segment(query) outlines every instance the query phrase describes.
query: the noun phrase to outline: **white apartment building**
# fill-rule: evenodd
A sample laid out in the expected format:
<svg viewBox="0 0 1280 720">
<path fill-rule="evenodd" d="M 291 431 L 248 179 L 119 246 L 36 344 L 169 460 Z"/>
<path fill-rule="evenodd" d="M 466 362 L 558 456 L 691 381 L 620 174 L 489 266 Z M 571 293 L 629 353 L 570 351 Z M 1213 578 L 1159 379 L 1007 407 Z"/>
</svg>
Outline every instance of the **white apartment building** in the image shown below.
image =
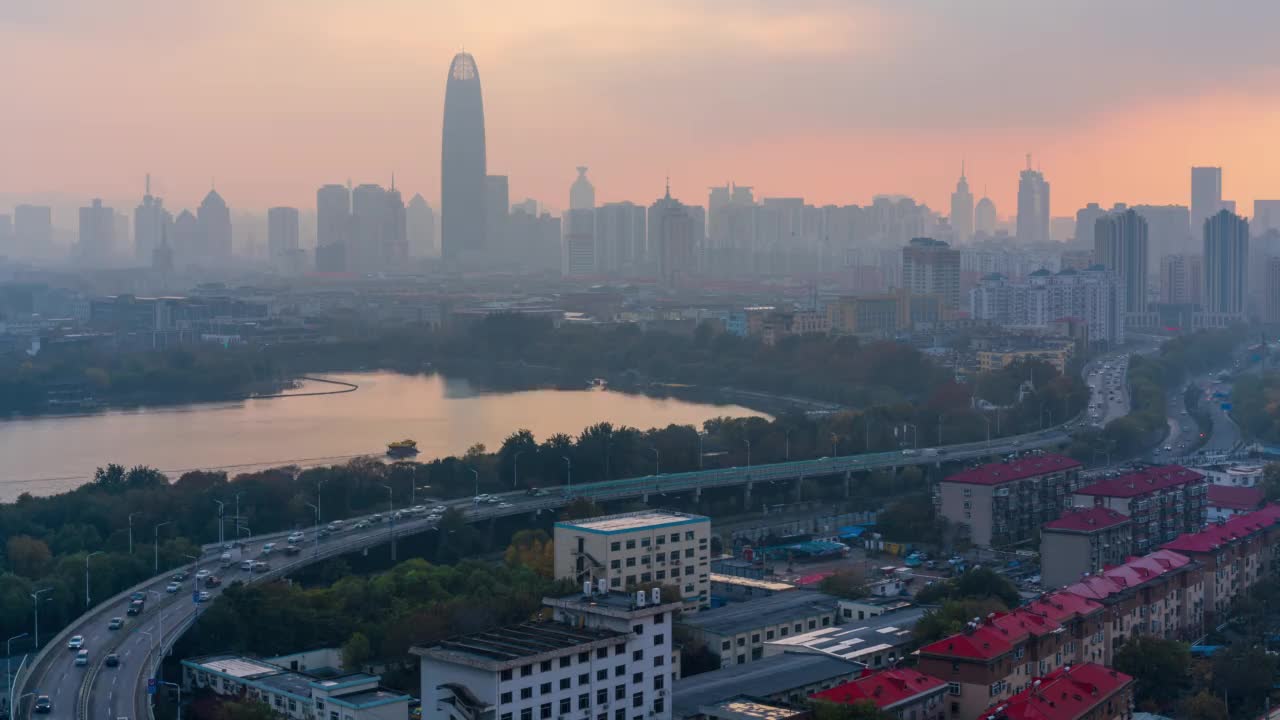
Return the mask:
<svg viewBox="0 0 1280 720">
<path fill-rule="evenodd" d="M 672 617 L 681 604 L 661 602 L 659 590 L 616 593 L 597 585 L 585 585 L 583 594 L 542 600 L 552 612 L 551 621 L 537 621 L 451 639 L 429 648 L 413 648 L 411 652 L 420 657 L 423 720 L 671 720 L 671 691 L 679 669 L 672 665 Z"/>
<path fill-rule="evenodd" d="M 1004 326 L 1031 327 L 1045 327 L 1054 320 L 1066 317 L 1080 318 L 1088 324 L 1090 341 L 1102 340 L 1114 345 L 1124 343 L 1123 289 L 1112 273 L 1095 269 L 1080 271 L 1069 269 L 1054 274 L 1044 269 L 1031 273 L 1025 282 L 1014 282 L 1001 275 L 992 275 L 985 278 L 970 293 L 970 311 L 973 319 L 988 320 Z"/>
<path fill-rule="evenodd" d="M 607 580 L 609 589 L 626 592 L 653 583 L 679 588 L 686 612 L 710 607 L 709 577 L 710 519 L 705 516 L 662 510 L 640 511 L 573 521 L 557 522 L 554 527 L 554 570 L 556 578 L 567 578 L 577 582 Z"/>
</svg>

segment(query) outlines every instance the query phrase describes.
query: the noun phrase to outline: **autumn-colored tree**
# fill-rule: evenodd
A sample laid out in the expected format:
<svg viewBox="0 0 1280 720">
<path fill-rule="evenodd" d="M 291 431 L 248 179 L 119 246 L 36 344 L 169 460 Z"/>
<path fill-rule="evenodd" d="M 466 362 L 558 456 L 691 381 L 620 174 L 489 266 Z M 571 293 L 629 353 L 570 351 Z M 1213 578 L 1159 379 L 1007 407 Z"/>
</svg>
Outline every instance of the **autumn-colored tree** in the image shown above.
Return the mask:
<svg viewBox="0 0 1280 720">
<path fill-rule="evenodd" d="M 554 541 L 542 529 L 527 529 L 516 532 L 504 554 L 505 562 L 511 567 L 527 567 L 542 577 L 551 578 L 554 571 Z"/>
<path fill-rule="evenodd" d="M 1222 699 L 1205 690 L 1187 700 L 1182 715 L 1190 720 L 1228 720 L 1229 716 L 1226 706 Z"/>
<path fill-rule="evenodd" d="M 50 561 L 52 556 L 48 545 L 44 542 L 26 535 L 19 535 L 9 539 L 6 544 L 6 555 L 8 562 L 14 573 L 32 579 L 38 578 Z"/>
</svg>

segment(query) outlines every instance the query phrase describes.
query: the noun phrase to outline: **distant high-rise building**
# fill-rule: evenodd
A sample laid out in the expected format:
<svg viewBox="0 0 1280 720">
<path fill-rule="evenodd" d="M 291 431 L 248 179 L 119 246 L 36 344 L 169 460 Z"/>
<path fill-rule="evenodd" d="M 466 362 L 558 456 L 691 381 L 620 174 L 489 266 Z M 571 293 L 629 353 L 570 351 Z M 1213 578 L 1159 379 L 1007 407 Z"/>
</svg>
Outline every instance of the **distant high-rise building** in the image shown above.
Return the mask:
<svg viewBox="0 0 1280 720">
<path fill-rule="evenodd" d="M 1094 235 L 1095 225 L 1098 219 L 1105 215 L 1106 211 L 1102 209 L 1098 203 L 1090 203 L 1076 212 L 1075 242 L 1083 247 L 1094 248 Z"/>
<path fill-rule="evenodd" d="M 956 189 L 951 196 L 951 209 L 950 222 L 955 239 L 958 243 L 967 243 L 972 239 L 974 228 L 974 200 L 965 176 L 964 164 L 962 161 L 961 175 L 957 183 Z"/>
<path fill-rule="evenodd" d="M 347 271 L 369 272 L 396 269 L 408 257 L 405 213 L 405 209 L 399 192 L 394 189 L 387 190 L 376 184 L 363 184 L 353 189 L 352 198 L 351 228 L 346 256 Z"/>
<path fill-rule="evenodd" d="M 933 295 L 939 297 L 943 307 L 952 310 L 958 309 L 960 304 L 960 251 L 952 248 L 945 242 L 929 238 L 913 238 L 902 251 L 902 288 L 912 295 Z"/>
<path fill-rule="evenodd" d="M 661 286 L 668 289 L 679 287 L 696 271 L 696 250 L 702 239 L 699 214 L 690 211 L 689 207 L 672 198 L 668 184 L 664 197 L 655 202 L 648 210 L 649 235 L 651 239 L 651 252 L 657 255 L 659 281 Z"/>
<path fill-rule="evenodd" d="M 91 264 L 100 264 L 109 261 L 114 254 L 115 236 L 115 217 L 113 208 L 103 206 L 101 199 L 92 199 L 90 206 L 79 208 L 79 228 L 77 254 L 81 261 Z"/>
<path fill-rule="evenodd" d="M 154 260 L 154 252 L 159 246 L 161 238 L 167 231 L 172 222 L 172 216 L 164 208 L 161 198 L 152 196 L 150 189 L 150 176 L 146 175 L 143 202 L 135 208 L 133 225 L 135 259 L 148 264 Z"/>
<path fill-rule="evenodd" d="M 215 263 L 225 263 L 232 258 L 232 225 L 229 207 L 216 191 L 211 189 L 201 203 L 197 211 L 197 217 L 203 237 L 200 258 Z"/>
<path fill-rule="evenodd" d="M 1087 323 L 1090 342 L 1105 342 L 1113 347 L 1125 341 L 1125 329 L 1123 318 L 1123 289 L 1113 273 L 1096 268 L 1088 270 L 1065 269 L 1055 274 L 1044 268 L 1033 272 L 1023 281 L 1012 281 L 1002 274 L 987 275 L 970 293 L 970 312 L 974 319 L 989 320 L 1001 325 L 1044 327 L 1061 318 L 1070 317 L 1083 319 Z"/>
<path fill-rule="evenodd" d="M 294 258 L 299 249 L 299 210 L 291 207 L 273 207 L 268 210 L 268 251 L 271 263 L 279 269 L 292 268 Z"/>
<path fill-rule="evenodd" d="M 978 201 L 975 208 L 974 215 L 974 220 L 975 232 L 989 237 L 994 235 L 998 222 L 996 207 L 993 201 L 985 196 Z"/>
<path fill-rule="evenodd" d="M 754 271 L 755 267 L 753 255 L 757 249 L 757 234 L 758 206 L 755 201 L 752 187 L 729 183 L 724 186 L 711 188 L 709 193 L 706 224 L 706 268 L 710 273 L 729 274 Z"/>
<path fill-rule="evenodd" d="M 345 272 L 347 268 L 347 247 L 351 232 L 351 193 L 348 187 L 337 184 L 330 184 L 322 187 L 317 191 L 317 242 L 315 262 L 317 270 L 321 272 Z"/>
<path fill-rule="evenodd" d="M 539 213 L 535 202 L 527 201 L 516 204 L 509 216 L 510 260 L 529 272 L 553 271 L 562 273 L 562 219 L 545 212 Z"/>
<path fill-rule="evenodd" d="M 1205 221 L 1222 209 L 1222 167 L 1191 167 L 1191 192 L 1190 225 L 1193 235 L 1200 235 L 1203 231 Z"/>
<path fill-rule="evenodd" d="M 26 257 L 48 256 L 52 250 L 53 236 L 51 207 L 22 204 L 14 208 L 14 239 L 15 255 Z"/>
<path fill-rule="evenodd" d="M 483 104 L 480 78 L 474 57 L 464 52 L 455 55 L 450 66 L 445 95 L 442 148 L 441 202 L 442 224 L 442 257 L 447 262 L 456 262 L 468 254 L 480 254 L 485 237 L 486 151 Z"/>
<path fill-rule="evenodd" d="M 15 255 L 15 248 L 12 218 L 9 214 L 0 214 L 0 257 Z"/>
<path fill-rule="evenodd" d="M 1265 269 L 1265 289 L 1263 313 L 1263 321 L 1268 324 L 1275 324 L 1280 323 L 1280 256 L 1267 257 Z"/>
<path fill-rule="evenodd" d="M 1256 199 L 1254 203 L 1253 217 L 1251 221 L 1251 231 L 1256 235 L 1261 235 L 1270 230 L 1280 230 L 1280 200 Z"/>
<path fill-rule="evenodd" d="M 1094 262 L 1113 273 L 1122 285 L 1124 293 L 1124 312 L 1129 313 L 1143 313 L 1147 311 L 1148 237 L 1148 227 L 1146 221 L 1131 208 L 1120 212 L 1113 212 L 1098 218 L 1095 223 Z"/>
<path fill-rule="evenodd" d="M 1190 215 L 1187 206 L 1173 205 L 1156 206 L 1152 205 L 1138 205 L 1133 208 L 1148 224 L 1151 253 L 1154 259 L 1165 254 L 1199 254 L 1202 249 L 1200 243 L 1196 242 L 1188 229 Z"/>
<path fill-rule="evenodd" d="M 188 264 L 193 262 L 200 256 L 202 243 L 202 239 L 199 222 L 194 214 L 187 210 L 183 210 L 174 221 L 170 243 L 175 259 L 175 264 Z"/>
<path fill-rule="evenodd" d="M 485 208 L 486 212 L 485 227 L 486 238 L 485 248 L 490 257 L 506 259 L 508 240 L 508 223 L 510 202 L 508 177 L 504 175 L 487 175 L 486 180 Z"/>
<path fill-rule="evenodd" d="M 1202 301 L 1201 285 L 1203 277 L 1203 264 L 1201 255 L 1175 254 L 1161 257 L 1160 284 L 1160 301 L 1167 304 L 1185 304 L 1200 305 Z"/>
<path fill-rule="evenodd" d="M 1243 316 L 1247 291 L 1247 271 L 1249 239 L 1249 222 L 1225 210 L 1221 210 L 1204 222 L 1204 278 L 1203 287 L 1205 311 L 1211 314 L 1234 316 Z"/>
<path fill-rule="evenodd" d="M 167 225 L 161 228 L 161 236 L 158 243 L 152 252 L 152 256 L 150 260 L 151 266 L 153 270 L 163 273 L 167 273 L 173 271 L 175 267 L 175 261 L 173 249 L 168 240 L 168 228 Z"/>
<path fill-rule="evenodd" d="M 435 237 L 436 233 L 434 212 L 421 194 L 415 194 L 409 203 L 406 212 L 406 222 L 409 245 L 411 255 L 415 257 L 428 257 L 436 254 L 436 246 Z"/>
<path fill-rule="evenodd" d="M 594 188 L 586 176 L 587 166 L 577 166 L 578 176 L 570 188 L 570 210 L 564 214 L 564 274 L 571 276 L 581 276 L 594 274 L 597 270 L 594 230 L 595 218 L 595 199 Z"/>
<path fill-rule="evenodd" d="M 630 202 L 605 203 L 595 210 L 595 230 L 597 266 L 601 272 L 616 275 L 634 275 L 642 272 L 648 260 L 646 232 L 646 209 Z"/>
<path fill-rule="evenodd" d="M 1038 243 L 1050 241 L 1050 185 L 1040 172 L 1031 168 L 1030 158 L 1028 154 L 1026 169 L 1021 172 L 1018 193 L 1018 209 L 1016 235 L 1019 241 L 1025 243 Z"/>
</svg>

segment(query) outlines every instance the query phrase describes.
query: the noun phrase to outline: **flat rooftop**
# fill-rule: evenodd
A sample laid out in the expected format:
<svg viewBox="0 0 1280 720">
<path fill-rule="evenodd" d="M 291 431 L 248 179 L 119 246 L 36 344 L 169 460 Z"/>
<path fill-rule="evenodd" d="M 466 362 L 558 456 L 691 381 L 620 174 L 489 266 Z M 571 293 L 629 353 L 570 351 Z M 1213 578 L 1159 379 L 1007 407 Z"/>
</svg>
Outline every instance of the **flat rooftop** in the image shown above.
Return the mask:
<svg viewBox="0 0 1280 720">
<path fill-rule="evenodd" d="M 824 593 L 806 590 L 796 590 L 753 599 L 748 601 L 731 603 L 721 607 L 702 611 L 688 617 L 681 617 L 680 624 L 718 635 L 732 635 L 755 628 L 778 624 L 824 612 L 834 613 L 838 607 L 838 598 Z"/>
<path fill-rule="evenodd" d="M 641 511 L 591 518 L 575 521 L 564 521 L 555 523 L 555 527 L 577 530 L 601 534 L 612 534 L 629 532 L 638 530 L 655 529 L 704 522 L 709 523 L 710 519 L 706 516 L 661 510 L 645 510 Z"/>
<path fill-rule="evenodd" d="M 908 610 L 884 614 L 864 620 L 816 630 L 771 641 L 767 644 L 781 648 L 804 649 L 849 660 L 859 660 L 866 655 L 908 644 L 913 640 L 912 630 L 925 612 L 925 608 L 915 608 Z"/>
<path fill-rule="evenodd" d="M 780 720 L 808 714 L 808 710 L 768 704 L 745 696 L 698 708 L 701 713 L 717 720 Z"/>
<path fill-rule="evenodd" d="M 744 665 L 736 665 L 678 680 L 673 683 L 672 716 L 677 719 L 700 714 L 701 708 L 743 696 L 765 698 L 786 693 L 796 688 L 857 675 L 864 666 L 860 663 L 820 654 L 789 652 L 767 657 Z"/>
<path fill-rule="evenodd" d="M 796 589 L 796 586 L 790 583 L 751 578 L 733 575 L 714 573 L 709 574 L 710 583 L 721 583 L 778 592 Z"/>
<path fill-rule="evenodd" d="M 378 705 L 399 701 L 408 702 L 410 696 L 381 688 L 375 688 L 354 693 L 337 696 L 333 699 L 359 707 Z"/>
<path fill-rule="evenodd" d="M 240 679 L 252 679 L 281 672 L 283 668 L 271 664 L 237 655 L 218 655 L 191 659 L 186 662 L 229 676 Z"/>
<path fill-rule="evenodd" d="M 260 678 L 254 681 L 261 686 L 288 693 L 301 698 L 311 698 L 311 684 L 315 679 L 301 673 L 288 671 Z"/>
<path fill-rule="evenodd" d="M 452 654 L 468 656 L 487 661 L 507 662 L 571 649 L 601 641 L 626 637 L 623 633 L 601 629 L 579 628 L 556 622 L 530 622 L 450 639 L 425 649 L 414 648 L 414 654 L 436 656 Z"/>
</svg>

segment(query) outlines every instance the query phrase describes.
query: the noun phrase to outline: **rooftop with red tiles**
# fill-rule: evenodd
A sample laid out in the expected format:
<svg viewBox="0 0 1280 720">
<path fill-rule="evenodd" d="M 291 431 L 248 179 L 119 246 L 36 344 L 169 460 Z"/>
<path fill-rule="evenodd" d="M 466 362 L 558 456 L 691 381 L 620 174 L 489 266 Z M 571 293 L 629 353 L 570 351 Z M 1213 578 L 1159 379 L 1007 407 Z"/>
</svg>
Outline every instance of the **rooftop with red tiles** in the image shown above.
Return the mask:
<svg viewBox="0 0 1280 720">
<path fill-rule="evenodd" d="M 1184 555 L 1166 549 L 1162 549 L 1141 557 L 1133 557 L 1120 565 L 1105 569 L 1101 573 L 1085 577 L 1079 582 L 1064 588 L 1062 592 L 1074 594 L 1084 598 L 1099 601 L 1128 589 L 1139 586 L 1190 564 L 1192 560 Z"/>
<path fill-rule="evenodd" d="M 1074 509 L 1065 513 L 1058 519 L 1045 524 L 1042 529 L 1069 532 L 1093 532 L 1129 523 L 1129 517 L 1114 510 L 1098 507 Z"/>
<path fill-rule="evenodd" d="M 1212 524 L 1200 532 L 1184 534 L 1162 546 L 1163 550 L 1193 553 L 1210 553 L 1237 540 L 1248 537 L 1264 529 L 1271 527 L 1280 522 L 1280 505 L 1270 504 L 1260 510 L 1235 516 L 1216 524 Z"/>
<path fill-rule="evenodd" d="M 1213 484 L 1208 487 L 1207 497 L 1209 506 L 1226 509 L 1241 511 L 1251 511 L 1259 509 L 1265 501 L 1265 493 L 1260 487 L 1230 486 Z"/>
<path fill-rule="evenodd" d="M 1081 467 L 1081 462 L 1062 455 L 1046 453 L 1042 455 L 1030 455 L 1006 462 L 992 463 L 969 469 L 945 478 L 943 482 L 980 485 L 998 485 L 1019 480 Z"/>
<path fill-rule="evenodd" d="M 1062 667 L 1033 682 L 1032 687 L 1017 694 L 985 713 L 981 718 L 996 720 L 1077 720 L 1086 716 L 1095 708 L 1109 700 L 1134 680 L 1130 676 L 1094 663 Z M 1114 714 L 1119 717 L 1128 708 L 1117 708 Z"/>
<path fill-rule="evenodd" d="M 894 707 L 941 688 L 947 684 L 942 680 L 908 668 L 897 668 L 878 672 L 867 670 L 858 678 L 815 694 L 811 698 L 834 703 L 848 704 L 869 700 L 882 710 Z"/>
<path fill-rule="evenodd" d="M 1118 477 L 1103 480 L 1074 491 L 1080 495 L 1084 495 L 1123 498 L 1131 498 L 1203 480 L 1204 475 L 1196 471 L 1177 465 L 1147 467 Z"/>
</svg>

